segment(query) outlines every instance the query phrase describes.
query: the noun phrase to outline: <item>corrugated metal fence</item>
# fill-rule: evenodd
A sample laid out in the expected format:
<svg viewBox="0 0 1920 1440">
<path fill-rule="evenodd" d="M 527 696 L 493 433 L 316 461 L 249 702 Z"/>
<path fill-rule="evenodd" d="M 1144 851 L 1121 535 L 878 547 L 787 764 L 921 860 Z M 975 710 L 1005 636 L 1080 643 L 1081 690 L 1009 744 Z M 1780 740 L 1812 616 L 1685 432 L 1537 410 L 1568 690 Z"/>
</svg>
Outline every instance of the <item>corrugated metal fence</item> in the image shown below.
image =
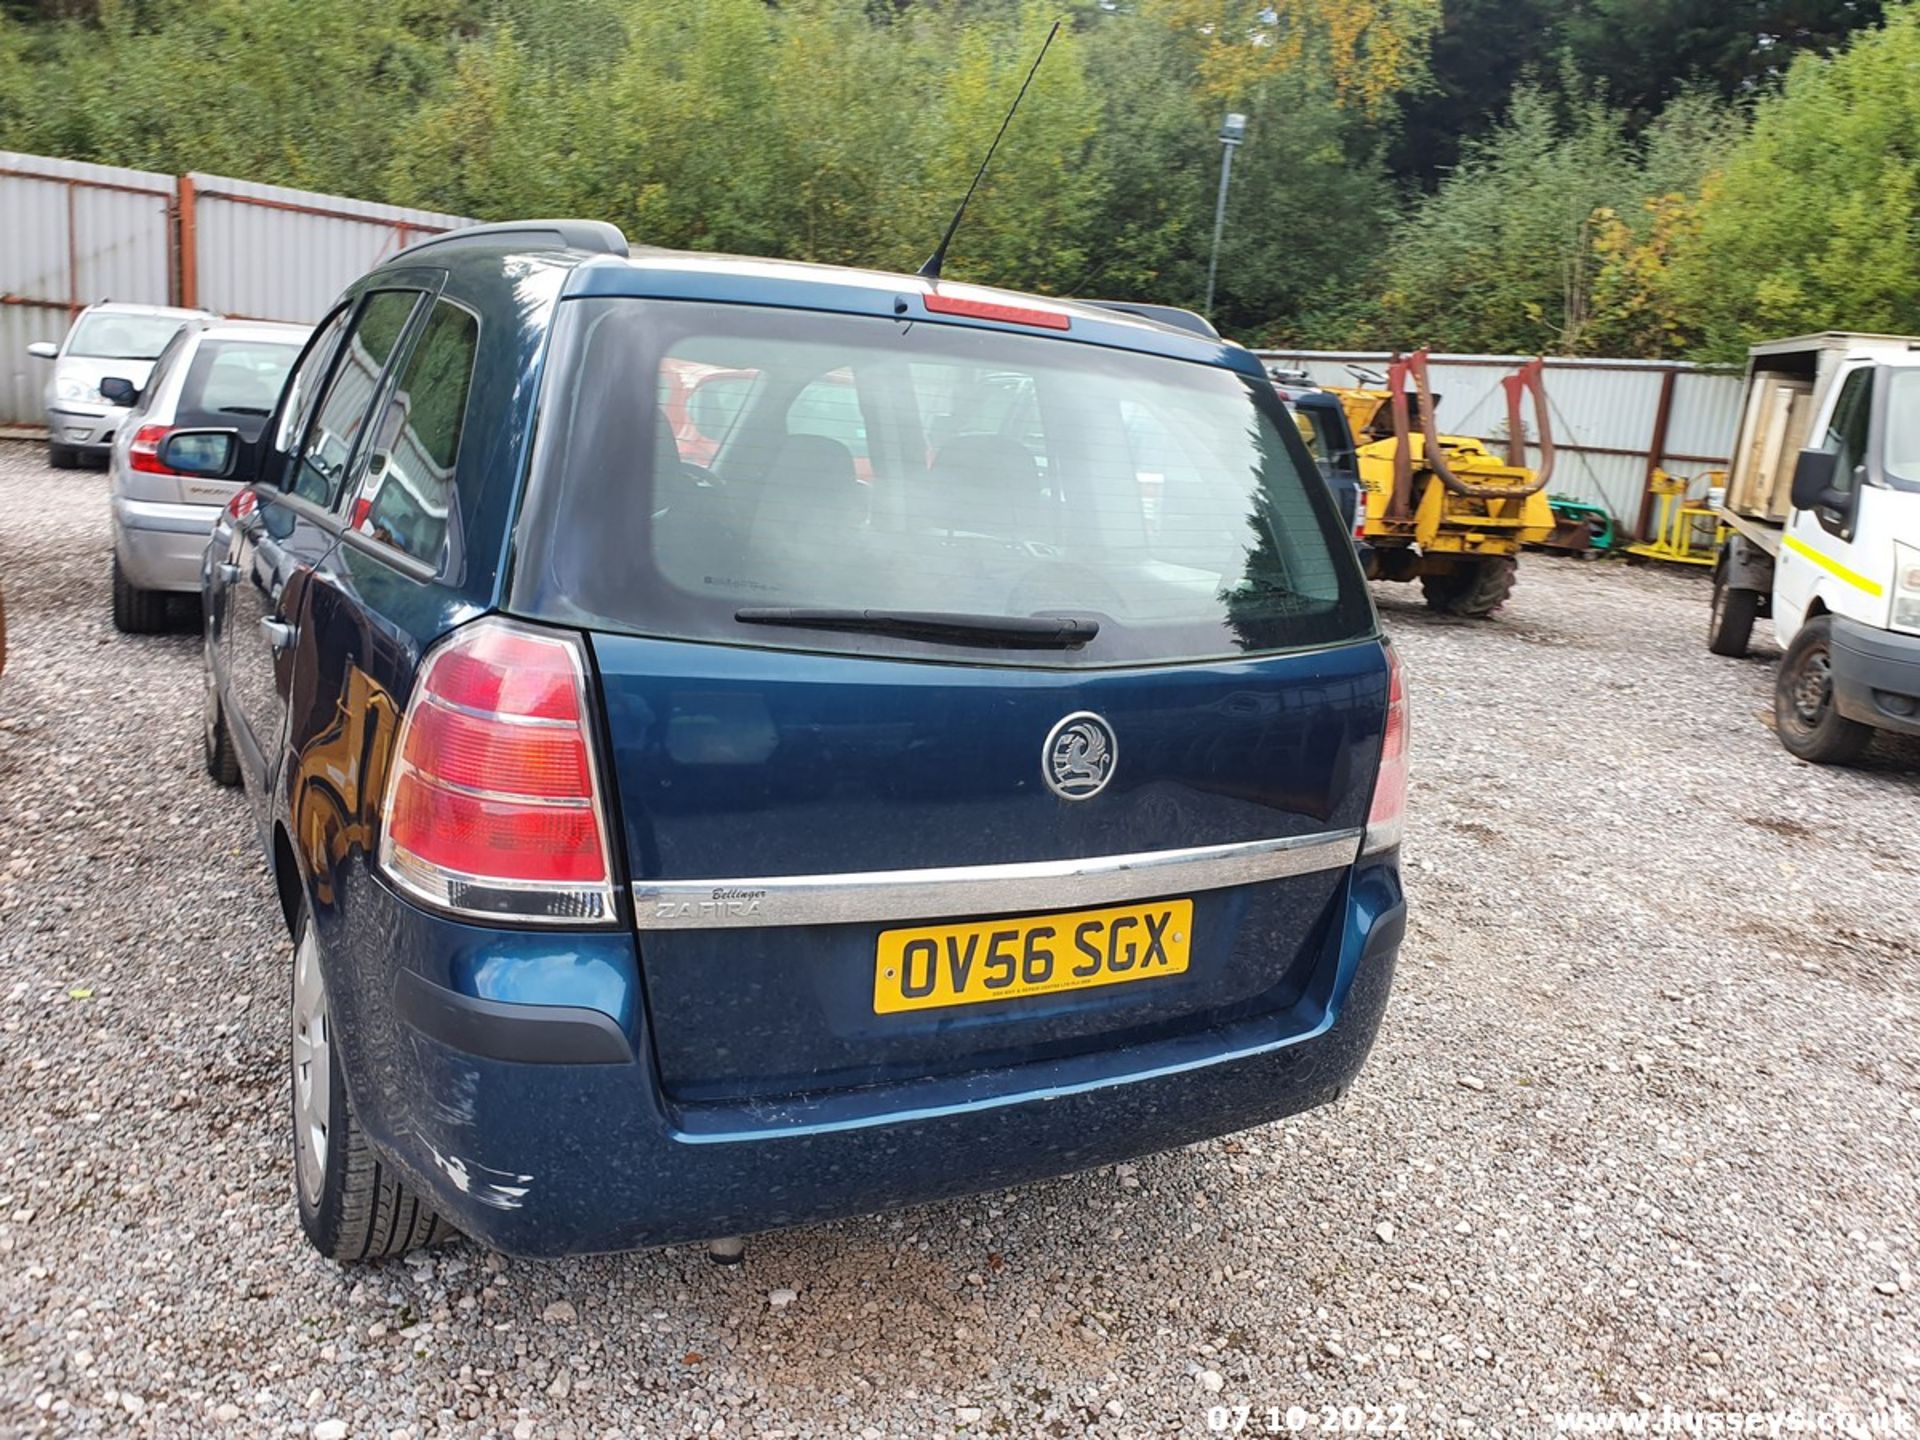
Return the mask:
<svg viewBox="0 0 1920 1440">
<path fill-rule="evenodd" d="M 1623 529 L 1645 536 L 1653 520 L 1647 487 L 1655 467 L 1685 477 L 1728 467 L 1744 384 L 1738 371 L 1718 370 L 1678 362 L 1547 358 L 1545 383 L 1557 460 L 1549 491 L 1604 506 Z M 1499 383 L 1530 356 L 1430 355 L 1430 378 L 1437 394 L 1436 421 L 1439 431 L 1505 443 L 1506 402 Z M 1268 364 L 1306 370 L 1321 385 L 1353 385 L 1349 364 L 1382 371 L 1392 357 L 1385 352 L 1262 351 Z M 1538 463 L 1538 448 L 1529 443 L 1529 460 Z M 1530 405 L 1522 413 L 1531 425 Z"/>
<path fill-rule="evenodd" d="M 36 340 L 59 340 L 76 310 L 102 298 L 165 305 L 173 295 L 176 181 L 169 175 L 0 151 L 0 424 L 42 421 L 41 397 L 47 366 L 28 357 L 26 346 Z"/>
<path fill-rule="evenodd" d="M 25 353 L 33 340 L 59 340 L 77 310 L 102 300 L 194 306 L 233 316 L 297 322 L 316 321 L 346 285 L 394 251 L 429 235 L 475 223 L 467 218 L 201 174 L 175 176 L 0 151 L 0 427 L 40 428 L 45 366 Z"/>
<path fill-rule="evenodd" d="M 40 426 L 44 365 L 26 356 L 28 342 L 59 337 L 80 307 L 105 299 L 197 306 L 236 317 L 315 322 L 345 286 L 385 257 L 415 240 L 474 222 L 465 218 L 195 173 L 180 177 L 0 151 L 0 426 Z M 1742 385 L 1740 375 L 1676 363 L 1549 358 L 1547 389 L 1559 460 L 1551 489 L 1602 505 L 1626 528 L 1645 534 L 1650 517 L 1646 486 L 1655 466 L 1679 475 L 1726 467 L 1738 418 Z M 1499 382 L 1526 357 L 1434 354 L 1431 365 L 1442 431 L 1504 441 L 1505 405 Z M 1384 368 L 1386 352 L 1262 352 L 1269 362 L 1305 369 L 1321 384 L 1351 384 L 1347 364 Z"/>
<path fill-rule="evenodd" d="M 239 318 L 315 322 L 321 317 L 346 285 L 394 252 L 428 236 L 475 223 L 465 217 L 380 204 L 195 173 L 180 178 L 182 215 L 193 219 L 184 254 L 182 302 Z"/>
</svg>

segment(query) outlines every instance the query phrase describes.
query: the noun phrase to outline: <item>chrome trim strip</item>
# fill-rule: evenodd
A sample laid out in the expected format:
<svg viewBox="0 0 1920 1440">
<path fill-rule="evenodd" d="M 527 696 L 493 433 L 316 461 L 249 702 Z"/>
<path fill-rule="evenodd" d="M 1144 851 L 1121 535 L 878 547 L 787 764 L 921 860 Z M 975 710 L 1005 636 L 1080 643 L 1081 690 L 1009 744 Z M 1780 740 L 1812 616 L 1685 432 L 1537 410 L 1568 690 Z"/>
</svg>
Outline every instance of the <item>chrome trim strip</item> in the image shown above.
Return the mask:
<svg viewBox="0 0 1920 1440">
<path fill-rule="evenodd" d="M 421 701 L 452 713 L 483 721 L 532 728 L 552 728 L 569 729 L 578 728 L 580 721 L 572 719 L 517 715 L 483 710 L 432 694 L 422 694 Z"/>
<path fill-rule="evenodd" d="M 632 886 L 636 926 L 640 931 L 771 927 L 936 919 L 954 916 L 1073 910 L 1290 877 L 1349 866 L 1357 860 L 1363 831 L 1355 828 L 1296 837 L 1078 859 L 975 866 L 752 878 L 637 882 Z"/>
</svg>

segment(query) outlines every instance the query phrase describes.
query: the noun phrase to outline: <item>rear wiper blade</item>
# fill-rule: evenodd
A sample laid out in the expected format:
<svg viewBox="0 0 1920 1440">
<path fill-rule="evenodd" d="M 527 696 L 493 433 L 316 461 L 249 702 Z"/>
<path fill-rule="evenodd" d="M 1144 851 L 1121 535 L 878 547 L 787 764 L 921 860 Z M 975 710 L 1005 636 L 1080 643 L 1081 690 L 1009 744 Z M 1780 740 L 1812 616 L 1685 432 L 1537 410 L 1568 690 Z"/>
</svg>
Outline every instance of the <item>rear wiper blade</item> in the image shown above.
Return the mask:
<svg viewBox="0 0 1920 1440">
<path fill-rule="evenodd" d="M 218 406 L 219 413 L 266 417 L 272 412 L 266 408 L 243 406 Z"/>
<path fill-rule="evenodd" d="M 1066 649 L 1082 646 L 1097 635 L 1100 623 L 1092 618 L 1068 616 L 1024 616 L 844 608 L 747 607 L 735 611 L 735 619 L 742 623 L 880 634 L 945 643 L 998 645 L 1011 648 Z"/>
</svg>

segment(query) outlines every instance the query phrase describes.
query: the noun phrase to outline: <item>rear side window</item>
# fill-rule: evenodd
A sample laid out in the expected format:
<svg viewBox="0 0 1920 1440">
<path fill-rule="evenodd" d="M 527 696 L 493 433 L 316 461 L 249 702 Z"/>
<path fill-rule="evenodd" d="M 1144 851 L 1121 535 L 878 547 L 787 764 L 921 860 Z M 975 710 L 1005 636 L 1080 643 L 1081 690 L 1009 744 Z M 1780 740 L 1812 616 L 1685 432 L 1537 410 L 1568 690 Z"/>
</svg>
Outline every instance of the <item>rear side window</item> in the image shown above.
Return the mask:
<svg viewBox="0 0 1920 1440">
<path fill-rule="evenodd" d="M 414 291 L 382 291 L 370 295 L 361 307 L 292 468 L 286 489 L 315 504 L 329 509 L 339 497 L 381 377 L 419 297 Z"/>
<path fill-rule="evenodd" d="M 664 637 L 829 651 L 1060 666 L 1092 666 L 1200 658 L 1337 643 L 1370 635 L 1374 620 L 1350 547 L 1292 424 L 1268 385 L 1215 366 L 986 329 L 765 309 L 604 297 L 566 303 L 547 368 L 533 486 L 522 521 L 514 605 L 525 614 Z M 776 608 L 1097 620 L 1099 633 L 1082 646 L 1011 651 L 993 642 L 768 624 L 764 612 Z M 682 418 L 670 412 L 689 375 L 698 381 Z"/>
<path fill-rule="evenodd" d="M 206 340 L 201 343 L 187 371 L 176 410 L 176 424 L 185 427 L 210 426 L 236 426 L 253 436 L 271 413 L 299 351 L 297 345 L 251 340 Z"/>
<path fill-rule="evenodd" d="M 415 559 L 437 566 L 444 559 L 454 498 L 454 475 L 477 348 L 478 323 L 471 314 L 450 302 L 437 302 L 384 408 L 351 517 L 352 528 Z"/>
</svg>

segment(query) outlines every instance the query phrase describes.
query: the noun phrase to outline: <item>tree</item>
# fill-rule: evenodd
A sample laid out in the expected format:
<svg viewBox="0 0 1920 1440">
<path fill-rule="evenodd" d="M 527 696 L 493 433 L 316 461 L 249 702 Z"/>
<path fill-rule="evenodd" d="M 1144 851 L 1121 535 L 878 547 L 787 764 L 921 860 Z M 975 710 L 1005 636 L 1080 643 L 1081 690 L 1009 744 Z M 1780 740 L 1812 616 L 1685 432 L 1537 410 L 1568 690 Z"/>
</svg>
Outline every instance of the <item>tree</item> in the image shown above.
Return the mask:
<svg viewBox="0 0 1920 1440">
<path fill-rule="evenodd" d="M 1522 83 L 1553 86 L 1567 6 L 1556 0 L 1444 0 L 1441 23 L 1431 39 L 1426 79 L 1406 87 L 1397 98 L 1398 121 L 1388 157 L 1395 175 L 1426 190 L 1457 163 L 1464 144 L 1485 137 L 1504 117 L 1512 94 Z"/>
<path fill-rule="evenodd" d="M 1374 334 L 1386 344 L 1450 349 L 1581 354 L 1626 347 L 1627 353 L 1664 353 L 1674 324 L 1645 314 L 1654 299 L 1639 292 L 1657 258 L 1663 286 L 1673 247 L 1684 240 L 1670 197 L 1697 194 L 1704 174 L 1728 146 L 1735 123 L 1723 109 L 1693 98 L 1678 103 L 1637 141 L 1628 136 L 1624 115 L 1592 100 L 1562 110 L 1540 90 L 1517 92 L 1509 119 L 1488 138 L 1469 145 L 1460 166 L 1411 210 L 1389 247 Z M 1674 298 L 1663 290 L 1659 302 L 1670 309 Z"/>
<path fill-rule="evenodd" d="M 1263 81 L 1310 66 L 1323 69 L 1339 99 L 1378 114 L 1394 93 L 1425 72 L 1425 45 L 1440 21 L 1440 0 L 1146 0 L 1141 9 L 1168 27 L 1194 52 L 1200 97 L 1216 105 L 1238 104 Z"/>
<path fill-rule="evenodd" d="M 1432 41 L 1428 81 L 1403 87 L 1397 101 L 1401 124 L 1390 158 L 1396 175 L 1428 189 L 1457 161 L 1463 144 L 1487 135 L 1504 119 L 1510 96 L 1520 86 L 1533 86 L 1568 101 L 1592 95 L 1623 112 L 1628 135 L 1637 136 L 1677 96 L 1705 93 L 1723 101 L 1746 102 L 1775 88 L 1793 57 L 1804 52 L 1828 54 L 1883 18 L 1880 0 L 1508 0 L 1443 0 L 1442 22 Z"/>
<path fill-rule="evenodd" d="M 1880 0 L 1586 0 L 1568 11 L 1562 31 L 1569 53 L 1578 56 L 1582 74 L 1638 127 L 1660 112 L 1668 101 L 1685 91 L 1702 89 L 1726 99 L 1754 94 L 1775 84 L 1797 54 L 1830 54 L 1861 29 L 1879 24 L 1884 10 Z"/>
<path fill-rule="evenodd" d="M 243 0 L 126 4 L 108 2 L 96 20 L 21 27 L 20 58 L 12 76 L 0 73 L 0 121 L 9 147 L 162 170 L 200 169 L 310 188 L 363 194 L 382 169 L 392 138 L 444 71 L 448 53 L 443 17 L 421 0 L 305 0 L 299 4 L 254 5 Z"/>
<path fill-rule="evenodd" d="M 1910 333 L 1920 330 L 1920 92 L 1920 9 L 1895 11 L 1883 30 L 1863 34 L 1832 60 L 1809 55 L 1794 62 L 1782 94 L 1759 103 L 1751 131 L 1705 188 L 1698 237 L 1675 265 L 1676 294 L 1697 319 L 1704 355 L 1734 359 L 1754 340 L 1826 328 Z"/>
</svg>

